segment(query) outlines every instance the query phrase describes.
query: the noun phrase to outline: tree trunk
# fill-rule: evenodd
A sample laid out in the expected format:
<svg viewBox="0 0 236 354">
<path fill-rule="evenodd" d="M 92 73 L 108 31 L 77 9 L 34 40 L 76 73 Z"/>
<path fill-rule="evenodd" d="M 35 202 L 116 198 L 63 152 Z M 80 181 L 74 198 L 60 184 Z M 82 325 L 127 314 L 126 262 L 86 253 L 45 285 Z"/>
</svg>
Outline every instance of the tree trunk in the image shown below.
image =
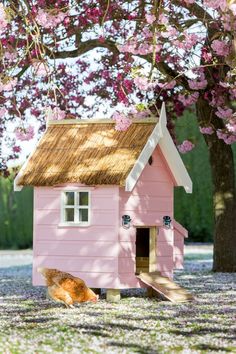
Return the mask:
<svg viewBox="0 0 236 354">
<path fill-rule="evenodd" d="M 214 246 L 213 271 L 220 272 L 236 272 L 236 195 L 235 178 L 233 152 L 231 146 L 224 143 L 224 141 L 217 138 L 216 134 L 204 135 L 205 140 L 208 147 L 212 177 L 213 187 L 213 202 L 215 226 L 214 231 Z M 197 117 L 200 125 L 207 125 L 212 124 L 217 129 L 223 128 L 223 121 L 214 115 L 212 107 L 201 96 L 196 105 L 197 113 Z"/>
</svg>

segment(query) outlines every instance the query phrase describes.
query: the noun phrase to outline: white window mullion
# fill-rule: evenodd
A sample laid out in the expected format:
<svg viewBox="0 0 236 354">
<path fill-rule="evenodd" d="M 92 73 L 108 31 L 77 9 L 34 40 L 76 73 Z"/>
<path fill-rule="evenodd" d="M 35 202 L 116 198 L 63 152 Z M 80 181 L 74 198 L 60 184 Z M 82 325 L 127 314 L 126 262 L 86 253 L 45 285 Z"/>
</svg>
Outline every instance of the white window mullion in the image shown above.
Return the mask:
<svg viewBox="0 0 236 354">
<path fill-rule="evenodd" d="M 77 206 L 75 208 L 75 221 L 76 223 L 80 223 L 79 218 L 79 210 Z"/>
<path fill-rule="evenodd" d="M 90 216 L 90 195 L 89 191 L 85 191 L 81 190 L 83 191 L 68 191 L 62 192 L 61 205 L 61 218 L 63 223 L 70 225 L 74 225 L 79 224 L 77 225 L 85 226 L 89 224 Z M 80 205 L 80 199 L 82 198 L 84 197 L 83 201 L 86 205 Z M 83 210 L 87 210 L 87 211 L 86 215 L 82 215 L 82 213 L 84 214 L 85 213 L 81 211 Z M 87 197 L 85 194 L 83 197 L 79 194 L 81 193 L 87 193 Z M 68 210 L 72 210 L 73 208 L 73 215 L 72 217 L 71 212 Z M 80 214 L 81 214 L 81 220 L 80 222 Z M 67 220 L 69 219 L 74 219 L 72 220 Z M 66 204 L 69 203 L 71 204 Z"/>
</svg>

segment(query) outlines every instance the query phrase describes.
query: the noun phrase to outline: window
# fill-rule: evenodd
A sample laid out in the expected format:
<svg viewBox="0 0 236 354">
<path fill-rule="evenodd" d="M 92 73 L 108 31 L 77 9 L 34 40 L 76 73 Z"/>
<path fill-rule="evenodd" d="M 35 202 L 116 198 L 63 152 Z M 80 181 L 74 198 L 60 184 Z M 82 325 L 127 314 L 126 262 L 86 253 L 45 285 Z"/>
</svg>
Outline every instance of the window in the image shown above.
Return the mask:
<svg viewBox="0 0 236 354">
<path fill-rule="evenodd" d="M 63 192 L 62 205 L 62 219 L 64 223 L 73 224 L 87 225 L 89 224 L 90 200 L 89 192 L 87 191 L 81 191 L 77 192 L 71 191 L 65 191 L 67 192 Z"/>
</svg>

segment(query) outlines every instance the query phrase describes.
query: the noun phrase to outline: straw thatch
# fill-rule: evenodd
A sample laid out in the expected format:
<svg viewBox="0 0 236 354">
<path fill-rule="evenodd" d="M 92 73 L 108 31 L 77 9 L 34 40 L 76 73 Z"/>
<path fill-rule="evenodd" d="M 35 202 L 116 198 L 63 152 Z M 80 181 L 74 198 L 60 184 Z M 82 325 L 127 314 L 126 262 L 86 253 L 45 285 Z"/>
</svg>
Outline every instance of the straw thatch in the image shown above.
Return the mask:
<svg viewBox="0 0 236 354">
<path fill-rule="evenodd" d="M 64 124 L 62 120 L 59 124 L 50 124 L 35 151 L 28 161 L 26 166 L 19 175 L 17 185 L 48 186 L 52 186 L 67 183 L 82 183 L 88 185 L 125 185 L 125 180 L 135 163 L 155 126 L 155 122 L 145 123 L 134 123 L 124 132 L 115 131 L 113 122 L 101 123 L 82 123 Z"/>
</svg>

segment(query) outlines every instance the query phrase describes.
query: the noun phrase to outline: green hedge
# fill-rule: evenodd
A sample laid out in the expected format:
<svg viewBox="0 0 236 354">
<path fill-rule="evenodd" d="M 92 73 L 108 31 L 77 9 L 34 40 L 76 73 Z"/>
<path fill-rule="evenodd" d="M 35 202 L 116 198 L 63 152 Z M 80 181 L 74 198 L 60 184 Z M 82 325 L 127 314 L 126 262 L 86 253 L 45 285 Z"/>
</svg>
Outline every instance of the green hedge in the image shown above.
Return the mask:
<svg viewBox="0 0 236 354">
<path fill-rule="evenodd" d="M 33 227 L 32 223 L 33 219 L 33 207 L 32 188 L 25 188 L 20 192 L 14 192 L 13 187 L 13 178 L 5 179 L 0 176 L 0 249 L 23 249 L 27 248 L 32 247 L 32 231 Z"/>
</svg>

